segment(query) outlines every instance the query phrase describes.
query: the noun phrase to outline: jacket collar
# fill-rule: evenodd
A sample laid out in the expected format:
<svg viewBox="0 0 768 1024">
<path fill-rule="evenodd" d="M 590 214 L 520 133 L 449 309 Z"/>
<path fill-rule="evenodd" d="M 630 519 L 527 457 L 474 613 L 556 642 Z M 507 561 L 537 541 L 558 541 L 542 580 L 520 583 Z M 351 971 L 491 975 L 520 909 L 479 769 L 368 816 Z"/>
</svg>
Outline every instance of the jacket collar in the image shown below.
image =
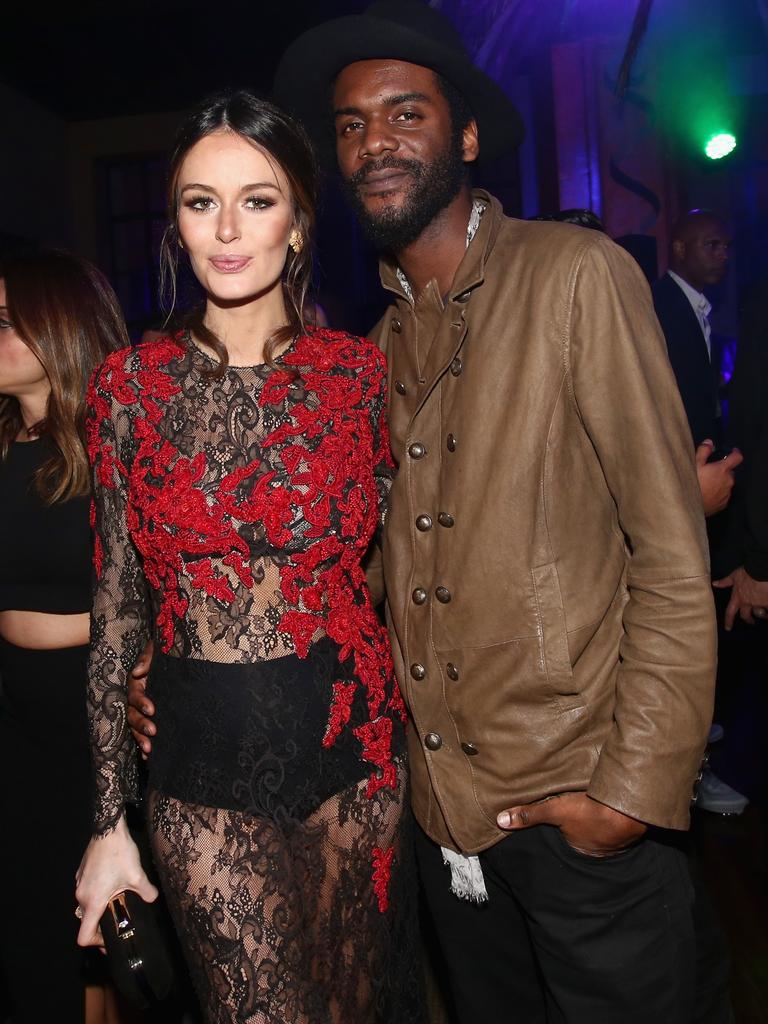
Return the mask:
<svg viewBox="0 0 768 1024">
<path fill-rule="evenodd" d="M 483 189 L 472 189 L 472 197 L 485 203 L 487 207 L 474 238 L 468 247 L 457 271 L 448 294 L 448 300 L 454 301 L 461 297 L 464 302 L 471 291 L 484 281 L 486 262 L 494 244 L 504 216 L 501 205 L 498 200 Z M 396 273 L 397 263 L 392 257 L 383 257 L 379 264 L 380 278 L 383 287 L 392 293 L 399 299 L 410 304 Z"/>
</svg>

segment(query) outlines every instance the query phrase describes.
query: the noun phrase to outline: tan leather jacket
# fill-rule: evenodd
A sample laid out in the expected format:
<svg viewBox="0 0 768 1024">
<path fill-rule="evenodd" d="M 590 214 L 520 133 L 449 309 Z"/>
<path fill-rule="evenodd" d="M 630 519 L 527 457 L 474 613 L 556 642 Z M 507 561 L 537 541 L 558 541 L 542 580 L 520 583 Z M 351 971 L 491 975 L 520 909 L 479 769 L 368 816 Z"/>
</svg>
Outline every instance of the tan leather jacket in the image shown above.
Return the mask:
<svg viewBox="0 0 768 1024">
<path fill-rule="evenodd" d="M 410 754 L 414 808 L 421 826 L 438 842 L 471 853 L 487 848 L 503 837 L 495 822 L 498 810 L 566 791 L 587 790 L 596 800 L 651 824 L 685 829 L 693 784 L 711 718 L 715 659 L 715 628 L 702 507 L 692 456 L 692 443 L 645 280 L 633 259 L 598 232 L 562 225 L 506 219 L 497 201 L 478 191 L 489 204 L 444 305 L 427 289 L 413 308 L 390 265 L 382 267 L 382 281 L 396 299 L 372 335 L 389 358 L 390 424 L 398 471 L 384 534 L 384 575 L 396 670 L 411 713 Z"/>
</svg>

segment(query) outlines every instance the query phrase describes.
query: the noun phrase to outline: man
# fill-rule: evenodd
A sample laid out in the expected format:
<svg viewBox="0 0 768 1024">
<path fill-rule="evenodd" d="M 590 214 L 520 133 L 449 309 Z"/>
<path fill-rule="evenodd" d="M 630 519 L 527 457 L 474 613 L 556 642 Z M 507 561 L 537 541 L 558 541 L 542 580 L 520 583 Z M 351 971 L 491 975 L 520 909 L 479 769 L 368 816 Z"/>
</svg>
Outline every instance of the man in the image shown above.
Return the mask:
<svg viewBox="0 0 768 1024">
<path fill-rule="evenodd" d="M 738 452 L 733 452 L 726 458 L 707 463 L 722 434 L 717 374 L 712 364 L 710 315 L 711 305 L 703 290 L 721 282 L 727 270 L 731 240 L 730 231 L 721 219 L 708 211 L 691 210 L 673 226 L 670 243 L 668 272 L 652 286 L 654 306 L 666 341 L 669 356 L 680 392 L 694 443 L 697 447 L 697 469 L 706 516 L 713 516 L 727 507 L 734 484 L 733 471 L 743 458 Z"/>
<path fill-rule="evenodd" d="M 384 535 L 384 575 L 396 670 L 412 716 L 410 757 L 420 873 L 449 969 L 452 992 L 462 1024 L 556 1021 L 688 1021 L 693 961 L 689 882 L 666 829 L 686 829 L 691 791 L 711 715 L 714 633 L 701 504 L 682 410 L 644 280 L 633 261 L 601 234 L 567 225 L 510 221 L 490 194 L 469 190 L 464 169 L 481 153 L 499 153 L 520 139 L 520 119 L 497 87 L 470 62 L 448 22 L 421 4 L 382 0 L 363 14 L 320 25 L 291 46 L 278 71 L 277 92 L 321 135 L 332 113 L 340 172 L 364 229 L 382 250 L 382 279 L 394 302 L 373 334 L 389 358 L 392 446 L 399 467 Z"/>
<path fill-rule="evenodd" d="M 725 629 L 731 631 L 737 614 L 748 625 L 768 617 L 768 395 L 768 326 L 766 322 L 764 297 L 768 279 L 764 275 L 754 288 L 744 308 L 736 363 L 729 393 L 730 413 L 728 439 L 744 452 L 746 463 L 731 516 L 728 541 L 724 557 L 731 572 L 714 586 L 732 588 L 725 616 Z"/>
<path fill-rule="evenodd" d="M 691 210 L 674 225 L 671 235 L 668 272 L 652 286 L 654 306 L 662 329 L 696 449 L 697 471 L 708 528 L 711 561 L 715 565 L 726 524 L 724 516 L 718 516 L 728 505 L 734 485 L 734 469 L 744 460 L 741 452 L 735 449 L 725 457 L 708 461 L 722 438 L 721 410 L 718 395 L 718 371 L 712 364 L 710 315 L 711 305 L 703 290 L 721 283 L 727 271 L 731 241 L 730 231 L 722 219 L 709 211 Z M 717 813 L 740 814 L 749 800 L 706 767 L 698 786 L 697 807 Z M 720 676 L 727 687 L 734 661 L 728 657 L 728 646 L 721 644 Z"/>
</svg>

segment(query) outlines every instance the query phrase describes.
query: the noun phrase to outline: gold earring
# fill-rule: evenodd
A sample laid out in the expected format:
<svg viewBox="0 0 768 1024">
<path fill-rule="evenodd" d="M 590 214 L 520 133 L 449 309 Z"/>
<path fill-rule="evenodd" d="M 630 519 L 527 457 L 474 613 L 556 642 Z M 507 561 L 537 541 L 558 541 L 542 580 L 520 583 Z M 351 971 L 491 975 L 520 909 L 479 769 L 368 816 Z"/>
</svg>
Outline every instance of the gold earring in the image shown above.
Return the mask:
<svg viewBox="0 0 768 1024">
<path fill-rule="evenodd" d="M 304 242 L 301 232 L 294 228 L 289 238 L 289 246 L 296 255 L 302 250 Z"/>
</svg>

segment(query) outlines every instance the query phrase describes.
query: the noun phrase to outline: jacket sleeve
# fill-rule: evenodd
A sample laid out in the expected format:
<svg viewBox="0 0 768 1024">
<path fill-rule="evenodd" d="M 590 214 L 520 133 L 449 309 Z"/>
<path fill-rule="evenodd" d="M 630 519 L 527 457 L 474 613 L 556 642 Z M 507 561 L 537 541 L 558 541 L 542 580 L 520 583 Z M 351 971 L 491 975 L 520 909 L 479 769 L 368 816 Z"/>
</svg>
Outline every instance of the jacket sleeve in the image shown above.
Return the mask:
<svg viewBox="0 0 768 1024">
<path fill-rule="evenodd" d="M 94 583 L 89 670 L 88 706 L 92 755 L 95 776 L 94 833 L 103 834 L 112 830 L 123 814 L 125 800 L 137 799 L 137 757 L 127 721 L 127 676 L 148 640 L 146 584 L 139 557 L 128 530 L 128 478 L 130 414 L 125 405 L 114 397 L 112 376 L 108 367 L 100 368 L 89 390 L 87 416 L 88 449 L 93 471 Z"/>
<path fill-rule="evenodd" d="M 715 670 L 716 632 L 703 511 L 686 419 L 644 276 L 632 258 L 606 239 L 597 238 L 585 246 L 572 277 L 573 298 L 566 347 L 572 396 L 616 505 L 617 526 L 623 533 L 628 552 L 627 591 L 612 730 L 603 746 L 588 791 L 593 798 L 635 818 L 664 828 L 687 828 L 692 790 L 711 722 Z"/>
</svg>

